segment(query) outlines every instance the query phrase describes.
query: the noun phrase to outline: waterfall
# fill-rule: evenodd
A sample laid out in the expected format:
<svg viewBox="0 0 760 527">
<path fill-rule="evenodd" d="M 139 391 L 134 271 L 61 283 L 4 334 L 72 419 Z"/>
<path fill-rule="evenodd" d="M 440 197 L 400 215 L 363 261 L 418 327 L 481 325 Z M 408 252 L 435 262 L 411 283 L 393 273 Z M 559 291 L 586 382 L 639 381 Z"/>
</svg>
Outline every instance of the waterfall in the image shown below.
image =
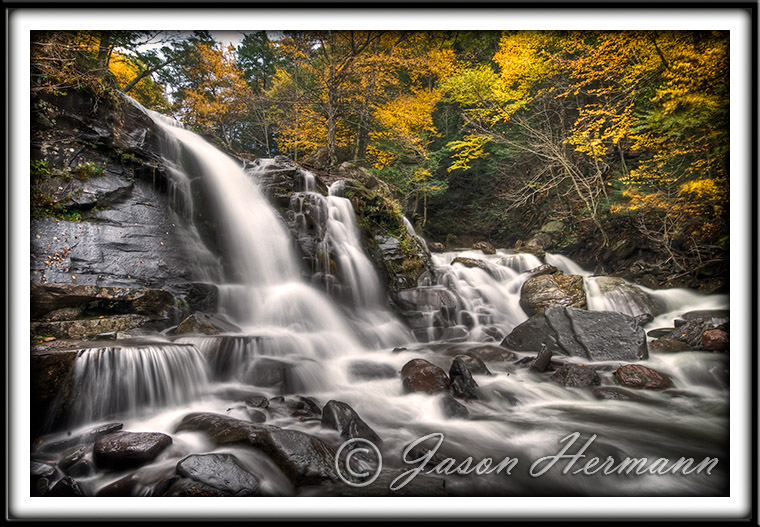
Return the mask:
<svg viewBox="0 0 760 527">
<path fill-rule="evenodd" d="M 669 375 L 674 383 L 670 389 L 633 395 L 631 400 L 597 399 L 592 389 L 565 387 L 514 363 L 535 354 L 524 351 L 509 352 L 496 345 L 528 316 L 520 306 L 520 288 L 542 261 L 532 255 L 498 248 L 494 255 L 470 250 L 433 254 L 434 283 L 398 293 L 415 310 L 404 313 L 411 331 L 385 306 L 385 288 L 362 242 L 362 232 L 350 200 L 344 197 L 345 182 L 333 182 L 326 197 L 317 191 L 317 177 L 305 170 L 289 205 L 297 223 L 305 229 L 323 227 L 314 233 L 316 262 L 301 262 L 286 223 L 266 198 L 258 181 L 276 163 L 261 159 L 248 168 L 168 118 L 145 110 L 158 126 L 173 204 L 189 224 L 202 209 L 212 217 L 222 254 L 214 265 L 206 265 L 209 249 L 188 245 L 219 290 L 219 309 L 242 329 L 219 335 L 174 335 L 165 342 L 137 342 L 87 349 L 76 358 L 72 375 L 76 406 L 68 409 L 72 424 L 117 417 L 127 430 L 162 431 L 172 435 L 174 445 L 154 464 L 143 467 L 137 477 L 152 488 L 173 472 L 178 460 L 190 453 L 206 453 L 217 449 L 196 432 L 176 432 L 178 421 L 189 412 L 209 412 L 249 421 L 245 400 L 252 394 L 262 394 L 274 405 L 299 396 L 314 397 L 321 407 L 331 399 L 346 402 L 382 439 L 389 466 L 400 467 L 400 453 L 407 444 L 433 431 L 445 435 L 447 448 L 441 455 L 466 459 L 517 457 L 526 469 L 533 460 L 560 451 L 560 439 L 574 432 L 600 436 L 590 454 L 602 457 L 691 457 L 720 456 L 727 468 L 727 354 L 692 352 L 654 355 L 641 363 Z M 654 495 L 715 494 L 726 485 L 726 471 L 712 477 L 648 476 L 644 478 L 552 475 L 536 479 L 524 473 L 488 479 L 465 477 L 447 479 L 447 489 L 459 495 L 635 495 L 644 492 Z M 412 359 L 424 358 L 448 371 L 454 356 L 465 353 L 483 356 L 492 375 L 475 374 L 481 397 L 463 402 L 472 419 L 447 417 L 443 394 L 406 393 L 397 372 Z M 646 327 L 671 326 L 675 316 L 691 310 L 726 306 L 726 296 L 706 297 L 682 290 L 656 291 L 638 288 L 660 305 L 662 314 Z M 547 254 L 545 260 L 567 273 L 584 276 L 591 309 L 629 310 L 632 300 L 624 296 L 613 302 L 597 285 L 595 277 L 564 256 Z M 336 435 L 321 427 L 318 420 L 270 412 L 265 423 L 314 435 L 334 444 Z M 621 365 L 611 361 L 596 363 L 605 389 L 617 389 L 610 373 Z M 114 481 L 115 475 L 99 472 L 90 479 L 95 489 Z M 307 271 L 319 272 L 330 280 L 311 282 Z M 348 292 L 337 299 L 328 286 L 337 284 Z M 219 451 L 248 452 L 245 447 L 225 445 Z M 357 365 L 370 371 L 370 375 L 356 375 Z M 566 362 L 581 362 L 577 357 L 561 357 Z"/>
</svg>

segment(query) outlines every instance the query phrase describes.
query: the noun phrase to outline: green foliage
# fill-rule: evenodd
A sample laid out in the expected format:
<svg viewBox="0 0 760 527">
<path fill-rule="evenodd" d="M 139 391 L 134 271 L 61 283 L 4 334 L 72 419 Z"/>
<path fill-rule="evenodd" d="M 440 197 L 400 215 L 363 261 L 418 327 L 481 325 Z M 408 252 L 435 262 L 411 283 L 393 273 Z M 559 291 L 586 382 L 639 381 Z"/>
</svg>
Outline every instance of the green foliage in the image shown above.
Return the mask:
<svg viewBox="0 0 760 527">
<path fill-rule="evenodd" d="M 102 177 L 105 173 L 103 168 L 99 166 L 92 162 L 86 162 L 86 163 L 79 165 L 72 169 L 72 173 L 81 180 L 84 181 L 88 180 L 91 177 Z"/>
</svg>

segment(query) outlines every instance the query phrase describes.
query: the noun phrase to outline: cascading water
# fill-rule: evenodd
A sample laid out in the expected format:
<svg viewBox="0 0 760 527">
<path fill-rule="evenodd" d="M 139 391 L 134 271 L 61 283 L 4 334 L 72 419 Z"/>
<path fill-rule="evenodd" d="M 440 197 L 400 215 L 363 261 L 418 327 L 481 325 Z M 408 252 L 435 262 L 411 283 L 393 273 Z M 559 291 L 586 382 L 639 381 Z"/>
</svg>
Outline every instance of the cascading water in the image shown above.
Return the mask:
<svg viewBox="0 0 760 527">
<path fill-rule="evenodd" d="M 189 220 L 197 203 L 188 202 L 190 183 L 204 189 L 203 200 L 215 211 L 225 260 L 206 276 L 218 285 L 220 310 L 242 329 L 217 336 L 182 336 L 162 342 L 135 343 L 117 350 L 92 350 L 77 359 L 74 376 L 86 404 L 72 414 L 79 424 L 118 417 L 129 431 L 160 431 L 173 435 L 173 447 L 135 474 L 140 483 L 134 493 L 150 494 L 159 482 L 172 475 L 177 461 L 189 453 L 234 452 L 245 466 L 263 478 L 265 494 L 302 494 L 262 457 L 241 446 L 218 447 L 196 432 L 176 432 L 177 422 L 190 412 L 212 412 L 248 421 L 247 407 L 239 402 L 253 391 L 271 397 L 298 394 L 316 398 L 322 404 L 333 399 L 348 403 L 383 439 L 384 465 L 402 469 L 401 450 L 412 441 L 431 433 L 442 433 L 445 439 L 437 454 L 461 460 L 519 458 L 518 468 L 512 475 L 461 476 L 450 479 L 446 491 L 454 495 L 710 495 L 723 493 L 727 483 L 727 355 L 699 352 L 660 354 L 640 363 L 671 376 L 672 389 L 642 393 L 634 400 L 598 400 L 590 390 L 567 388 L 514 365 L 514 359 L 535 356 L 535 350 L 516 353 L 508 362 L 498 357 L 507 351 L 495 345 L 527 317 L 519 305 L 521 286 L 529 276 L 525 271 L 542 264 L 535 256 L 499 250 L 491 256 L 468 250 L 432 255 L 439 284 L 417 288 L 409 300 L 419 304 L 421 323 L 410 333 L 384 305 L 384 290 L 363 246 L 350 201 L 341 196 L 341 183 L 334 183 L 327 197 L 316 192 L 314 175 L 304 172 L 303 191 L 295 199 L 318 201 L 327 216 L 321 256 L 315 266 L 324 273 L 337 272 L 339 281 L 351 291 L 348 305 L 339 306 L 319 284 L 307 284 L 284 224 L 257 186 L 257 175 L 271 165 L 262 159 L 247 174 L 241 165 L 197 136 L 158 114 L 147 112 L 162 130 L 166 162 L 181 185 L 177 199 Z M 722 470 L 710 475 L 572 476 L 555 469 L 536 479 L 527 473 L 532 461 L 561 451 L 560 440 L 576 431 L 582 436 L 573 452 L 594 433 L 597 437 L 585 455 L 642 458 L 719 457 Z M 405 392 L 397 373 L 410 359 L 423 358 L 448 370 L 453 356 L 469 352 L 497 358 L 486 362 L 493 375 L 475 374 L 482 397 L 466 402 L 472 420 L 446 417 L 443 396 Z M 660 300 L 665 313 L 646 326 L 670 325 L 675 315 L 697 308 L 726 307 L 726 298 L 673 290 L 644 292 Z M 266 423 L 335 440 L 317 421 L 272 414 Z M 124 472 L 97 472 L 83 480 L 96 490 L 125 476 Z M 568 259 L 547 253 L 546 261 L 569 273 L 582 273 L 589 285 L 594 279 Z M 602 374 L 617 369 L 619 363 L 594 363 Z M 599 296 L 591 292 L 589 302 L 598 307 Z M 331 269 L 330 254 L 336 259 L 337 270 Z M 624 311 L 622 304 L 605 306 Z M 602 383 L 611 386 L 611 374 Z"/>
</svg>

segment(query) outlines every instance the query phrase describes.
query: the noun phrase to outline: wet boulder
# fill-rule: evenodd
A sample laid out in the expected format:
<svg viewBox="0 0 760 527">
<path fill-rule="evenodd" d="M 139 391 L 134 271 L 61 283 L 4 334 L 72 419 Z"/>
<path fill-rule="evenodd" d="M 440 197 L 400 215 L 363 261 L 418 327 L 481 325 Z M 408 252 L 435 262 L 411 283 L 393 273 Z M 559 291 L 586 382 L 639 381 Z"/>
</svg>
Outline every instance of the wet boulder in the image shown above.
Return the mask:
<svg viewBox="0 0 760 527">
<path fill-rule="evenodd" d="M 210 454 L 195 454 L 187 456 L 178 462 L 176 466 L 176 472 L 180 475 L 190 478 L 202 484 L 217 490 L 227 495 L 236 496 L 260 496 L 260 482 L 258 478 L 247 470 L 234 455 L 212 453 Z"/>
<path fill-rule="evenodd" d="M 544 310 L 551 305 L 555 305 L 586 309 L 586 296 L 582 277 L 578 275 L 566 275 L 558 272 L 553 274 L 540 274 L 533 276 L 524 282 L 521 289 L 520 305 L 529 316 Z"/>
<path fill-rule="evenodd" d="M 633 317 L 614 312 L 592 311 L 560 306 L 550 306 L 545 310 L 536 314 L 518 326 L 502 341 L 501 346 L 514 350 L 531 351 L 541 349 L 542 344 L 554 353 L 580 357 L 590 361 L 634 361 L 648 358 L 646 335 L 643 329 Z"/>
<path fill-rule="evenodd" d="M 133 432 L 119 431 L 101 438 L 96 442 L 93 451 L 93 459 L 98 467 L 112 469 L 120 469 L 137 467 L 152 461 L 167 447 L 172 443 L 171 437 L 165 434 L 153 432 Z"/>
<path fill-rule="evenodd" d="M 450 387 L 451 392 L 455 397 L 462 398 L 467 400 L 479 398 L 478 391 L 478 384 L 474 379 L 464 360 L 460 358 L 455 358 L 452 363 L 449 373 L 449 377 L 451 382 Z"/>
<path fill-rule="evenodd" d="M 428 245 L 429 249 L 431 252 L 440 253 L 445 252 L 446 248 L 444 244 L 439 242 L 430 242 Z"/>
<path fill-rule="evenodd" d="M 614 373 L 614 378 L 617 383 L 626 388 L 659 390 L 667 388 L 671 385 L 670 379 L 667 375 L 638 364 L 628 364 L 618 368 Z"/>
<path fill-rule="evenodd" d="M 295 486 L 316 485 L 329 481 L 337 481 L 338 477 L 334 469 L 335 457 L 335 451 L 318 438 L 300 431 L 280 429 L 273 429 L 267 430 L 261 429 L 252 433 L 248 438 L 248 443 L 266 454 L 276 464 Z"/>
<path fill-rule="evenodd" d="M 322 415 L 322 426 L 339 432 L 344 440 L 359 438 L 365 439 L 378 446 L 383 442 L 378 435 L 358 414 L 349 404 L 340 401 L 332 400 L 325 405 Z"/>
<path fill-rule="evenodd" d="M 445 392 L 449 390 L 451 382 L 448 376 L 444 370 L 423 359 L 413 359 L 404 365 L 401 371 L 402 382 L 405 390 L 408 392 L 422 392 L 430 394 Z"/>
<path fill-rule="evenodd" d="M 600 385 L 600 379 L 598 374 L 595 369 L 587 366 L 576 364 L 564 364 L 555 370 L 550 379 L 553 381 L 568 387 L 574 387 L 583 388 Z"/>
<path fill-rule="evenodd" d="M 701 347 L 706 350 L 713 351 L 728 351 L 729 347 L 729 336 L 727 332 L 720 329 L 710 329 L 712 330 L 707 330 L 702 334 L 701 343 Z"/>
</svg>

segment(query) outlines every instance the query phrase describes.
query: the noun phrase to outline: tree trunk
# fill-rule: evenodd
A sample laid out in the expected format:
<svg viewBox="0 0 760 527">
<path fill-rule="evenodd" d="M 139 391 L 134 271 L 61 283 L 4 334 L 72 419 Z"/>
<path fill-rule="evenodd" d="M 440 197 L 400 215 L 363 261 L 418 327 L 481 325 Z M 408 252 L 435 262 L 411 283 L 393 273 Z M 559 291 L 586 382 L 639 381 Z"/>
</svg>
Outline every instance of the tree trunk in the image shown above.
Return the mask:
<svg viewBox="0 0 760 527">
<path fill-rule="evenodd" d="M 106 72 L 108 67 L 108 63 L 110 55 L 112 39 L 112 31 L 100 31 L 100 39 L 98 53 L 96 59 L 99 68 Z"/>
</svg>

